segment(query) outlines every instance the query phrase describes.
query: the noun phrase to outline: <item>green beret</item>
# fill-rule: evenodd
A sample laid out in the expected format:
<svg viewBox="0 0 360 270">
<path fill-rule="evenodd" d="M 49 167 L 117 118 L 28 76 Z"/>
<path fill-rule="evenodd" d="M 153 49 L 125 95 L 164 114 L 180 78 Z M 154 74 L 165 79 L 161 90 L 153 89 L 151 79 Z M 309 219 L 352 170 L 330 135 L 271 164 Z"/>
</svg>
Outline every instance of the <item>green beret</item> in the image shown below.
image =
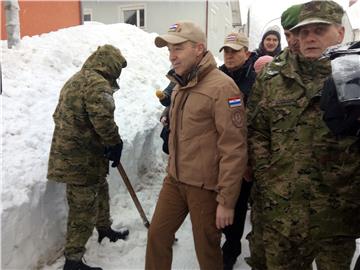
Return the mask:
<svg viewBox="0 0 360 270">
<path fill-rule="evenodd" d="M 294 30 L 302 26 L 315 23 L 336 24 L 342 24 L 342 18 L 344 14 L 344 10 L 340 5 L 333 1 L 311 1 L 304 4 L 301 9 L 299 16 L 299 23 L 289 30 Z"/>
<path fill-rule="evenodd" d="M 281 16 L 281 24 L 284 30 L 288 30 L 295 26 L 297 23 L 298 25 L 298 19 L 301 9 L 303 5 L 301 4 L 297 4 L 299 5 L 294 5 L 290 7 L 283 12 Z"/>
</svg>

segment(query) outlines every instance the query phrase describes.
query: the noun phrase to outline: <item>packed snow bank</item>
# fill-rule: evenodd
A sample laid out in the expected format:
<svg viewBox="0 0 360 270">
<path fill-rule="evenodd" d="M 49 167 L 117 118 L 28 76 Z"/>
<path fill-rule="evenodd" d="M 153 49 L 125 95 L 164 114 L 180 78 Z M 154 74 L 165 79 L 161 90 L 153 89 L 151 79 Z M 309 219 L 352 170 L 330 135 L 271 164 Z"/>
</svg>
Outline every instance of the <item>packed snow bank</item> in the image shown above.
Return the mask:
<svg viewBox="0 0 360 270">
<path fill-rule="evenodd" d="M 167 50 L 154 47 L 154 34 L 146 33 L 136 27 L 125 24 L 106 25 L 96 24 L 87 24 L 29 38 L 23 38 L 19 47 L 11 50 L 7 49 L 5 42 L 2 42 L 3 95 L 1 96 L 3 116 L 2 141 L 3 160 L 2 181 L 2 269 L 30 269 L 54 256 L 63 245 L 67 211 L 64 185 L 50 182 L 46 178 L 48 157 L 53 129 L 52 114 L 56 106 L 61 87 L 70 76 L 81 68 L 83 62 L 99 45 L 111 44 L 120 48 L 128 63 L 128 67 L 123 70 L 120 80 L 120 89 L 114 96 L 116 104 L 115 119 L 119 126 L 120 133 L 125 143 L 122 160 L 132 182 L 136 187 L 139 177 L 163 160 L 160 148 L 159 131 L 159 118 L 162 108 L 154 94 L 155 88 L 167 86 L 167 80 L 165 76 L 169 66 Z M 112 195 L 120 188 L 125 192 L 119 181 L 116 171 L 112 170 L 110 178 L 110 190 Z"/>
</svg>

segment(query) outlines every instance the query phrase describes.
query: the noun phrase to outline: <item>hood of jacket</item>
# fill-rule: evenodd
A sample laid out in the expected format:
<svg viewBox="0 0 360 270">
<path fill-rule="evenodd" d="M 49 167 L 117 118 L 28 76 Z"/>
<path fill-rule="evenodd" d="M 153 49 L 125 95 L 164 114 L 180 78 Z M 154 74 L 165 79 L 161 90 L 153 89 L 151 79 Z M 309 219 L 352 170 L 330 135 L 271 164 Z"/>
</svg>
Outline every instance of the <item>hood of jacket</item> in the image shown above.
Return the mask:
<svg viewBox="0 0 360 270">
<path fill-rule="evenodd" d="M 119 86 L 116 80 L 120 76 L 122 68 L 125 68 L 127 64 L 126 60 L 118 48 L 107 44 L 108 45 L 99 46 L 95 52 L 91 55 L 88 58 L 83 65 L 82 70 L 88 69 L 93 70 L 101 75 L 110 82 L 111 86 L 116 89 L 119 89 Z"/>
</svg>

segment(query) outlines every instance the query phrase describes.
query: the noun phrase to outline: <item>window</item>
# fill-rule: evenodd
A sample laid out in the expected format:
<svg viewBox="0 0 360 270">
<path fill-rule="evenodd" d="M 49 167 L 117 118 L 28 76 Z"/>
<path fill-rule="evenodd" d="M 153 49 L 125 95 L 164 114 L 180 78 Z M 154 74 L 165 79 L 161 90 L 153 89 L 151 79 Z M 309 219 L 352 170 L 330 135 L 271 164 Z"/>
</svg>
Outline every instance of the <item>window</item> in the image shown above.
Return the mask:
<svg viewBox="0 0 360 270">
<path fill-rule="evenodd" d="M 134 25 L 140 28 L 145 28 L 145 8 L 144 4 L 139 6 L 131 6 L 121 7 L 121 12 L 120 16 L 123 17 L 121 21 L 125 23 Z"/>
<path fill-rule="evenodd" d="M 92 10 L 90 9 L 85 9 L 83 15 L 83 19 L 84 23 L 86 21 L 92 21 Z"/>
</svg>

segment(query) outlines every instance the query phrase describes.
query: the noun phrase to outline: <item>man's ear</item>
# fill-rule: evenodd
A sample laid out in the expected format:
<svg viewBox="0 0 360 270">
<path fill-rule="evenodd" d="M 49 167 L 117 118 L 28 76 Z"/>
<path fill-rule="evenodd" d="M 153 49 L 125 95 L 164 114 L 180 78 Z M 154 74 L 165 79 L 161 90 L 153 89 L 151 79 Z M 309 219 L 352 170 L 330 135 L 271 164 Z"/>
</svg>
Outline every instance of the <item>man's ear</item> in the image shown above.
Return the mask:
<svg viewBox="0 0 360 270">
<path fill-rule="evenodd" d="M 197 43 L 196 45 L 196 49 L 197 53 L 196 51 L 197 56 L 203 55 L 205 52 L 206 51 L 205 46 L 203 43 Z"/>
<path fill-rule="evenodd" d="M 345 28 L 343 26 L 339 26 L 341 27 L 338 27 L 339 38 L 338 42 L 340 43 L 338 44 L 342 43 L 342 42 L 344 38 L 345 32 Z"/>
</svg>

